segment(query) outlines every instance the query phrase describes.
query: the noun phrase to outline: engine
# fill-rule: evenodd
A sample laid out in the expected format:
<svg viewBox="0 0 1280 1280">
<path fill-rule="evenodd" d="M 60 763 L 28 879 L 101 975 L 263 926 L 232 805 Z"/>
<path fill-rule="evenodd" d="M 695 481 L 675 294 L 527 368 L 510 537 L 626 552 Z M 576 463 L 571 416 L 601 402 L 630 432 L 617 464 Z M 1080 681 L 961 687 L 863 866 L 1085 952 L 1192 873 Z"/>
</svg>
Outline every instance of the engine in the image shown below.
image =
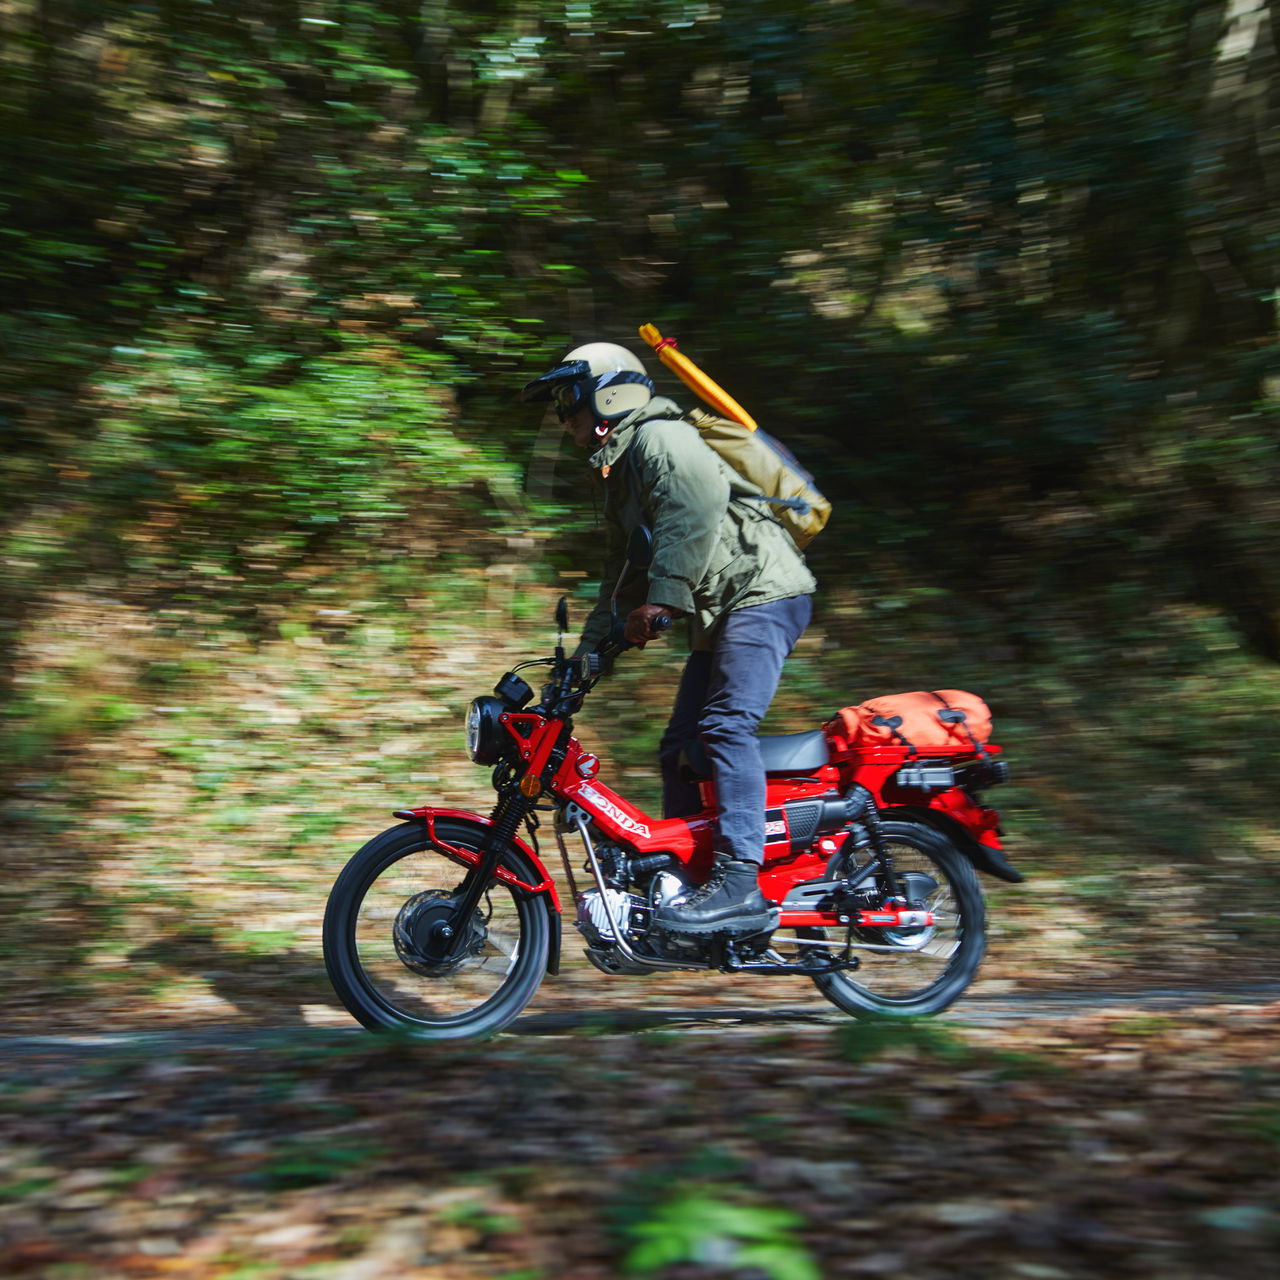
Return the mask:
<svg viewBox="0 0 1280 1280">
<path fill-rule="evenodd" d="M 609 887 L 603 891 L 591 890 L 583 894 L 579 915 L 579 927 L 596 943 L 613 941 L 616 937 L 615 921 L 627 935 L 637 923 L 644 926 L 648 903 L 638 896 L 619 889 Z"/>
<path fill-rule="evenodd" d="M 653 910 L 674 901 L 689 890 L 689 886 L 681 877 L 670 871 L 662 870 L 653 875 L 649 883 L 647 897 L 618 888 L 612 882 L 602 893 L 597 889 L 588 891 L 583 896 L 578 922 L 591 928 L 601 941 L 615 939 L 614 920 L 618 922 L 628 936 L 649 928 Z"/>
</svg>

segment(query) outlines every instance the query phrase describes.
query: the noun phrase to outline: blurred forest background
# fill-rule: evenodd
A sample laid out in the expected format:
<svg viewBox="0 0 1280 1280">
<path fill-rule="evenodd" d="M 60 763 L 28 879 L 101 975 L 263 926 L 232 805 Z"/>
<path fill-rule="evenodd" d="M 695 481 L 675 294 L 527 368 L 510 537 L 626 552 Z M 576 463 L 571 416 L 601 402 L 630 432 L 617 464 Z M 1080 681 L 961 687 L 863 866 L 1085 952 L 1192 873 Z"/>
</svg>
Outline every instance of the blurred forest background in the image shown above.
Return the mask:
<svg viewBox="0 0 1280 1280">
<path fill-rule="evenodd" d="M 1277 452 L 1280 117 L 1276 13 L 1268 0 L 793 0 L 378 0 L 248 0 L 244 3 L 0 0 L 0 646 L 6 991 L 37 1009 L 61 993 L 253 1003 L 253 965 L 274 988 L 292 957 L 297 999 L 326 1000 L 315 948 L 324 891 L 348 853 L 410 801 L 486 806 L 486 776 L 462 758 L 460 713 L 513 660 L 549 649 L 555 596 L 570 590 L 580 619 L 594 590 L 597 509 L 581 463 L 516 392 L 575 341 L 635 341 L 636 325 L 654 321 L 811 466 L 837 513 L 809 554 L 822 585 L 817 615 L 772 718 L 779 731 L 807 727 L 845 703 L 913 687 L 972 687 L 990 700 L 1016 779 L 998 795 L 1028 886 L 1001 892 L 994 956 L 1050 951 L 1068 980 L 1092 966 L 1259 953 L 1280 936 L 1280 799 L 1280 457 Z M 630 661 L 581 724 L 625 791 L 653 800 L 651 754 L 679 658 L 654 646 Z"/>
</svg>

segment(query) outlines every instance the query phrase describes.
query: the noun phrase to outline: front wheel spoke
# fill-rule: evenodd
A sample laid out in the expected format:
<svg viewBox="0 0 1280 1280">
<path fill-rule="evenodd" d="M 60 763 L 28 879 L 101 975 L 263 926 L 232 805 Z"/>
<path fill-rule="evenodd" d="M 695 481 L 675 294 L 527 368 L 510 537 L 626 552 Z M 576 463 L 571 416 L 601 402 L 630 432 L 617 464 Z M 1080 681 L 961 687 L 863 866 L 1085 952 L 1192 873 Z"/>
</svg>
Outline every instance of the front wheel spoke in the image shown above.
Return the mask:
<svg viewBox="0 0 1280 1280">
<path fill-rule="evenodd" d="M 483 954 L 496 955 L 512 960 L 516 957 L 518 946 L 518 936 L 491 927 L 488 932 L 485 947 Z"/>
</svg>

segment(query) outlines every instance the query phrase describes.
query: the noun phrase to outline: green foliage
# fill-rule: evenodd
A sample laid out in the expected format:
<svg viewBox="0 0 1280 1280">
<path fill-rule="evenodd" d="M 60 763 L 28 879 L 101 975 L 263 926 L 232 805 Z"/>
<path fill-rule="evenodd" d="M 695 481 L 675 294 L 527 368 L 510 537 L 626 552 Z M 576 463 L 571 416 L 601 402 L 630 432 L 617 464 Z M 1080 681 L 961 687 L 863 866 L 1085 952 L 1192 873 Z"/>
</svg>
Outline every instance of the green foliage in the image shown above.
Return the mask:
<svg viewBox="0 0 1280 1280">
<path fill-rule="evenodd" d="M 440 1214 L 440 1221 L 475 1231 L 482 1237 L 506 1233 L 518 1227 L 518 1222 L 509 1215 L 495 1212 L 479 1200 L 466 1199 L 444 1207 Z"/>
<path fill-rule="evenodd" d="M 820 1273 L 814 1258 L 795 1233 L 804 1226 L 802 1218 L 792 1212 L 752 1201 L 730 1187 L 684 1186 L 654 1208 L 648 1216 L 627 1229 L 634 1242 L 622 1263 L 629 1275 L 648 1276 L 680 1263 L 692 1263 L 718 1270 L 734 1272 L 750 1269 L 776 1280 L 818 1280 Z"/>
<path fill-rule="evenodd" d="M 976 1047 L 951 1028 L 924 1020 L 876 1016 L 862 1017 L 837 1029 L 834 1036 L 841 1057 L 850 1063 L 861 1064 L 887 1053 L 912 1053 L 948 1071 L 983 1069 L 991 1071 L 997 1080 L 1040 1079 L 1060 1075 L 1067 1069 L 1052 1057 L 1038 1052 L 1007 1050 L 986 1050 Z M 904 1103 L 899 1097 L 874 1097 L 852 1101 L 846 1111 L 849 1118 L 860 1125 L 891 1126 L 898 1120 Z"/>
<path fill-rule="evenodd" d="M 970 1046 L 960 1037 L 946 1028 L 925 1020 L 877 1016 L 864 1016 L 842 1026 L 834 1033 L 842 1057 L 853 1063 L 861 1063 L 890 1051 L 914 1050 L 927 1057 L 958 1066 L 965 1064 L 972 1056 Z"/>
<path fill-rule="evenodd" d="M 1273 1235 L 1280 1229 L 1280 1221 L 1274 1209 L 1269 1206 L 1259 1205 L 1235 1204 L 1218 1206 L 1198 1211 L 1196 1215 L 1199 1220 L 1223 1232 L 1240 1233 L 1266 1232 Z"/>
<path fill-rule="evenodd" d="M 55 1185 L 56 1179 L 42 1177 L 21 1177 L 0 1185 L 0 1201 L 19 1201 L 42 1193 Z"/>
<path fill-rule="evenodd" d="M 1280 1103 L 1270 1103 L 1253 1109 L 1242 1121 L 1242 1126 L 1280 1150 Z"/>
<path fill-rule="evenodd" d="M 364 1166 L 376 1163 L 383 1150 L 374 1144 L 354 1144 L 344 1147 L 302 1139 L 282 1143 L 253 1177 L 252 1181 L 272 1190 L 291 1190 L 321 1185 L 335 1181 Z"/>
<path fill-rule="evenodd" d="M 119 354 L 103 387 L 113 407 L 82 460 L 103 508 L 115 508 L 132 533 L 137 503 L 148 503 L 154 511 L 181 508 L 185 518 L 161 541 L 148 539 L 132 556 L 144 566 L 149 555 L 204 562 L 207 574 L 228 574 L 258 558 L 274 563 L 299 556 L 318 536 L 336 528 L 359 541 L 370 541 L 383 523 L 400 517 L 424 495 L 484 482 L 496 495 L 513 491 L 516 475 L 492 445 L 466 443 L 448 426 L 446 397 L 432 373 L 448 365 L 442 357 L 397 356 L 368 343 L 359 343 L 299 362 L 284 385 L 266 383 L 270 367 L 255 370 L 257 382 L 215 365 L 195 348 L 133 347 Z"/>
<path fill-rule="evenodd" d="M 437 115 L 420 93 L 424 52 L 437 34 L 417 27 L 418 10 L 346 5 L 341 18 L 286 25 L 200 10 L 177 20 L 132 6 L 83 6 L 51 4 L 38 21 L 27 6 L 11 7 L 2 20 L 16 39 L 0 90 L 6 169 L 31 175 L 3 209 L 0 413 L 9 414 L 16 444 L 0 464 L 1 546 L 13 566 L 17 609 L 47 573 L 122 572 L 130 585 L 226 596 L 241 582 L 279 597 L 281 574 L 321 552 L 369 548 L 412 506 L 483 485 L 486 504 L 510 512 L 517 479 L 502 441 L 478 419 L 459 432 L 456 393 L 534 340 L 538 324 L 527 290 L 515 288 L 505 255 L 523 221 L 539 225 L 584 175 L 560 158 L 544 164 L 524 142 Z"/>
<path fill-rule="evenodd" d="M 82 654 L 68 666 L 43 672 L 22 686 L 16 696 L 0 709 L 0 761 L 11 766 L 23 766 L 43 760 L 56 747 L 94 735 L 109 735 L 115 728 L 129 725 L 143 713 L 139 705 L 95 684 L 95 676 L 101 660 L 96 655 Z"/>
<path fill-rule="evenodd" d="M 253 9 L 15 0 L 0 18 L 0 684 L 8 685 L 42 604 L 60 590 L 108 592 L 153 614 L 187 610 L 191 635 L 230 619 L 246 637 L 309 637 L 297 608 L 334 564 L 365 565 L 368 594 L 488 608 L 464 573 L 519 541 L 529 578 L 596 568 L 593 498 L 514 391 L 574 339 L 633 336 L 637 323 L 655 319 L 818 472 L 838 511 L 814 549 L 825 650 L 797 658 L 793 706 L 897 687 L 974 683 L 992 696 L 1025 783 L 1014 798 L 1048 831 L 1091 829 L 1103 844 L 1204 858 L 1233 841 L 1261 851 L 1280 812 L 1255 761 L 1275 754 L 1275 666 L 1280 657 L 1275 251 L 1273 41 L 1223 40 L 1227 8 L 1160 1 L 938 6 L 505 0 L 478 7 L 350 0 L 314 12 L 271 0 Z M 145 698 L 63 674 L 14 686 L 5 759 L 28 765 L 81 737 L 127 724 Z M 623 724 L 634 764 L 647 763 L 661 711 L 651 661 L 625 671 L 597 714 Z M 166 661 L 143 684 L 179 688 L 201 671 Z"/>
</svg>

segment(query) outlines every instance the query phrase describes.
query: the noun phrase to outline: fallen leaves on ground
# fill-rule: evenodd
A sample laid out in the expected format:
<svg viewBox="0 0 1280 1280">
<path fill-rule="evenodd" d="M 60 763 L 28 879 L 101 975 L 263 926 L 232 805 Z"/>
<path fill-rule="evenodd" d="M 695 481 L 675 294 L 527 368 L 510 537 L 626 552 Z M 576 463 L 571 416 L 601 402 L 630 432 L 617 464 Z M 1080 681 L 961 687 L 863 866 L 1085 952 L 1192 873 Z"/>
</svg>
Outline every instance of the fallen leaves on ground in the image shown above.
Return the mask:
<svg viewBox="0 0 1280 1280">
<path fill-rule="evenodd" d="M 990 1027 L 945 1023 L 746 1027 L 500 1037 L 484 1044 L 425 1045 L 329 1031 L 253 1032 L 186 1047 L 175 1034 L 91 1053 L 50 1047 L 11 1057 L 0 1099 L 0 1232 L 5 1276 L 96 1280 L 160 1278 L 402 1280 L 593 1280 L 619 1276 L 846 1277 L 1254 1277 L 1269 1270 L 1280 1235 L 1280 1066 L 1275 1062 L 1277 1003 L 1151 1013 L 1091 1012 Z"/>
</svg>

